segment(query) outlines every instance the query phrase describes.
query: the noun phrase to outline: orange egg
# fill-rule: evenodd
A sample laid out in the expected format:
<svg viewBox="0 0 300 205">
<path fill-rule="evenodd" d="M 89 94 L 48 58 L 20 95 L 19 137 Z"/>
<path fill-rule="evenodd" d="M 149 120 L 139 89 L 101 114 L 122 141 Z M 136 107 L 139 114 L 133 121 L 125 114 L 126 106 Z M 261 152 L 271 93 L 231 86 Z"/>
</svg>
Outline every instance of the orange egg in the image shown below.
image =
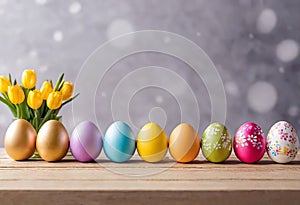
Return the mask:
<svg viewBox="0 0 300 205">
<path fill-rule="evenodd" d="M 200 150 L 200 139 L 197 133 L 193 127 L 188 124 L 184 123 L 182 123 L 177 126 L 172 132 L 170 136 L 169 145 L 169 150 L 171 155 L 176 161 L 184 163 L 193 161 L 198 155 Z"/>
<path fill-rule="evenodd" d="M 37 134 L 35 130 L 31 124 L 27 121 L 22 119 L 18 119 L 13 121 L 11 125 L 8 128 L 5 137 L 4 143 L 5 145 L 5 149 L 7 153 L 12 159 L 17 160 L 25 160 L 31 157 L 34 153 Z"/>
</svg>

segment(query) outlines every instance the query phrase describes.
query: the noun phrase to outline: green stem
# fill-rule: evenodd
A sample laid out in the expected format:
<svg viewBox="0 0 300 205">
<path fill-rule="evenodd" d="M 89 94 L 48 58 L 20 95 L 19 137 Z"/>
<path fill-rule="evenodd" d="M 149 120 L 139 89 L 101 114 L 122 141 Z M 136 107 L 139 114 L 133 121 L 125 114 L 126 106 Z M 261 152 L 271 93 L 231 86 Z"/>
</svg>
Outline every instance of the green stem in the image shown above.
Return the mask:
<svg viewBox="0 0 300 205">
<path fill-rule="evenodd" d="M 23 112 L 22 108 L 20 104 L 17 105 L 19 109 L 20 114 L 19 112 L 20 115 L 19 118 L 22 119 L 23 119 Z"/>
<path fill-rule="evenodd" d="M 39 109 L 40 116 L 43 116 L 44 115 L 45 109 L 46 100 L 43 100 L 43 101 L 42 105 Z"/>
<path fill-rule="evenodd" d="M 37 133 L 41 127 L 44 123 L 48 121 L 48 119 L 51 115 L 52 110 L 50 108 L 44 118 L 39 125 L 38 128 Z"/>
<path fill-rule="evenodd" d="M 18 105 L 16 106 L 17 110 L 17 118 L 20 119 L 21 114 L 20 113 L 20 109 Z"/>
<path fill-rule="evenodd" d="M 38 110 L 34 110 L 35 125 L 35 129 L 38 131 L 39 130 L 40 120 L 40 114 Z"/>
<path fill-rule="evenodd" d="M 28 108 L 27 104 L 27 100 L 28 94 L 30 90 L 26 88 L 25 88 L 22 86 L 23 91 L 25 95 L 25 99 L 24 100 L 21 104 L 21 106 L 23 114 L 23 119 L 30 120 L 33 115 L 32 111 Z"/>
</svg>

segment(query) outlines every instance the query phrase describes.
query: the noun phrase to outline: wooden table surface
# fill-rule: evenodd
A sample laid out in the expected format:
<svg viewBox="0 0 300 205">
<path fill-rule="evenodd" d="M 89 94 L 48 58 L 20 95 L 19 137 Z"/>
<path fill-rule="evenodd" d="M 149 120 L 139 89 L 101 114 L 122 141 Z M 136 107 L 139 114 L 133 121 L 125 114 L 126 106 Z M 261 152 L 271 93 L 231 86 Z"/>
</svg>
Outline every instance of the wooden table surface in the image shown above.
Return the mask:
<svg viewBox="0 0 300 205">
<path fill-rule="evenodd" d="M 0 147 L 0 204 L 41 204 L 131 204 L 220 204 L 224 205 L 229 204 L 300 204 L 300 155 L 290 164 L 275 164 L 266 156 L 257 164 L 248 164 L 240 163 L 233 154 L 224 164 L 215 164 L 205 161 L 201 154 L 193 163 L 186 164 L 176 163 L 168 156 L 161 163 L 147 163 L 143 161 L 136 155 L 127 163 L 114 163 L 107 160 L 102 152 L 96 163 L 78 163 L 71 157 L 67 157 L 60 162 L 50 163 L 37 159 L 31 159 L 27 161 L 17 162 L 10 159 L 6 154 L 4 149 Z"/>
</svg>

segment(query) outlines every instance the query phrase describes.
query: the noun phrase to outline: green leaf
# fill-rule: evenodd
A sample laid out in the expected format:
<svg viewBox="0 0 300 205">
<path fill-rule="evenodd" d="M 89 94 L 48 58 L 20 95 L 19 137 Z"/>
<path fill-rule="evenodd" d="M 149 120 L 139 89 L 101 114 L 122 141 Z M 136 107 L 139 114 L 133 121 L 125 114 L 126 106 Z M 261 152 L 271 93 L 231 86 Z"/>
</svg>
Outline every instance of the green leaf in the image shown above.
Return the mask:
<svg viewBox="0 0 300 205">
<path fill-rule="evenodd" d="M 62 82 L 64 77 L 64 73 L 62 73 L 62 74 L 59 78 L 55 86 L 54 91 L 58 91 L 59 86 L 60 88 L 61 82 Z"/>
<path fill-rule="evenodd" d="M 10 72 L 9 74 L 9 80 L 12 85 L 12 78 Z"/>
<path fill-rule="evenodd" d="M 77 94 L 73 97 L 66 101 L 62 103 L 61 107 L 56 110 L 55 111 L 55 112 L 57 116 L 62 107 L 72 101 L 80 95 L 80 93 L 79 93 Z"/>
<path fill-rule="evenodd" d="M 36 150 L 32 157 L 33 158 L 41 158 L 38 152 L 36 151 L 38 150 Z"/>
<path fill-rule="evenodd" d="M 64 102 L 63 102 L 61 107 L 67 104 L 77 98 L 80 94 L 81 93 L 76 94 L 75 96 Z"/>
<path fill-rule="evenodd" d="M 57 90 L 60 91 L 61 90 L 63 86 L 65 81 L 62 81 L 60 85 Z"/>
<path fill-rule="evenodd" d="M 11 111 L 14 117 L 17 117 L 17 111 L 15 106 L 9 101 L 8 101 L 4 98 L 0 96 L 0 101 L 7 105 Z"/>
<path fill-rule="evenodd" d="M 58 116 L 57 115 L 56 120 L 61 122 L 62 120 L 62 116 Z"/>
</svg>

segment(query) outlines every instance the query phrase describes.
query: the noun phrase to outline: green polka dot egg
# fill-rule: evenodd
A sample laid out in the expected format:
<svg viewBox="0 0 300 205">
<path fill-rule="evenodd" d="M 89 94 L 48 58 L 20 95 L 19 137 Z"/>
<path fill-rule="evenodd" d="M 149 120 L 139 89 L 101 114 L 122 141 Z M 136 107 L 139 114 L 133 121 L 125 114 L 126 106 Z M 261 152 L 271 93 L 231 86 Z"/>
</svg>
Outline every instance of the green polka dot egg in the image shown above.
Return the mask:
<svg viewBox="0 0 300 205">
<path fill-rule="evenodd" d="M 208 161 L 216 163 L 220 163 L 225 161 L 230 155 L 232 151 L 232 139 L 225 126 L 220 123 L 216 122 L 214 122 L 207 127 L 202 136 L 201 148 L 204 156 Z"/>
</svg>

